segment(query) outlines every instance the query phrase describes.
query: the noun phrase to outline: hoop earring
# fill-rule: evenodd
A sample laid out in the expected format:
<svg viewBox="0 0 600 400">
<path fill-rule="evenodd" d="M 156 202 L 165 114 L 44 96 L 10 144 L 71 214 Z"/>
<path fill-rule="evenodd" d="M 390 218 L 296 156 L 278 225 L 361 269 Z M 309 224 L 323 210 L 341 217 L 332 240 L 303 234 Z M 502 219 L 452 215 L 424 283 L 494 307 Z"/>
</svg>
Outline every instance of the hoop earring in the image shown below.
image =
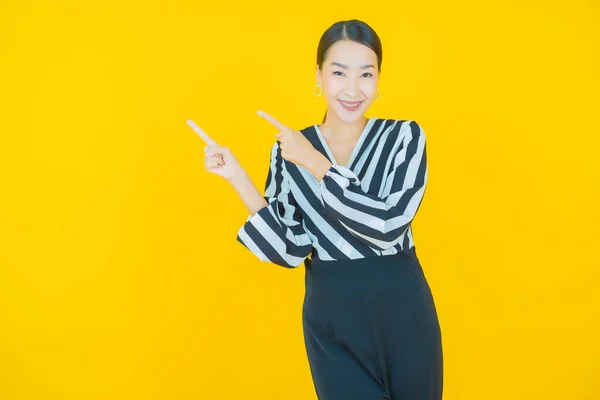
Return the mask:
<svg viewBox="0 0 600 400">
<path fill-rule="evenodd" d="M 323 93 L 323 87 L 319 84 L 317 84 L 314 89 L 315 96 L 317 97 L 321 97 Z M 321 89 L 321 91 L 318 95 L 317 92 L 317 88 L 320 87 Z"/>
<path fill-rule="evenodd" d="M 380 96 L 379 91 L 380 90 L 376 89 L 377 93 L 375 100 L 379 100 Z"/>
</svg>

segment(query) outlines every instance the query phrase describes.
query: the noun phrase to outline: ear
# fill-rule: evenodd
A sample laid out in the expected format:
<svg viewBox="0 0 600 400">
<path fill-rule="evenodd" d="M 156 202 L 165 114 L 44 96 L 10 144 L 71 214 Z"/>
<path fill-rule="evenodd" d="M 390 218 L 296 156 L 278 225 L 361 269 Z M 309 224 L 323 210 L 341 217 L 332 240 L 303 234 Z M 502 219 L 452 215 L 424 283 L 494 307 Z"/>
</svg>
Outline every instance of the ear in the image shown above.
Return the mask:
<svg viewBox="0 0 600 400">
<path fill-rule="evenodd" d="M 318 84 L 321 84 L 321 72 L 318 65 L 316 65 L 316 79 Z"/>
</svg>

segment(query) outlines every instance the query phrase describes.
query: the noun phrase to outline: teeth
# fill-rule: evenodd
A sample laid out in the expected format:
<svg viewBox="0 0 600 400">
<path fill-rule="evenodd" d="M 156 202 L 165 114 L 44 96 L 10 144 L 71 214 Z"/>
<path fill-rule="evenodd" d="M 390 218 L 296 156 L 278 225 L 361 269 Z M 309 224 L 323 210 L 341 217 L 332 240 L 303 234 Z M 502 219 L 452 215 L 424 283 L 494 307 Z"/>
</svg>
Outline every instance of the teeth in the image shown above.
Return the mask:
<svg viewBox="0 0 600 400">
<path fill-rule="evenodd" d="M 359 105 L 360 103 L 351 104 L 341 101 L 339 101 L 343 104 L 349 107 L 354 107 Z"/>
</svg>

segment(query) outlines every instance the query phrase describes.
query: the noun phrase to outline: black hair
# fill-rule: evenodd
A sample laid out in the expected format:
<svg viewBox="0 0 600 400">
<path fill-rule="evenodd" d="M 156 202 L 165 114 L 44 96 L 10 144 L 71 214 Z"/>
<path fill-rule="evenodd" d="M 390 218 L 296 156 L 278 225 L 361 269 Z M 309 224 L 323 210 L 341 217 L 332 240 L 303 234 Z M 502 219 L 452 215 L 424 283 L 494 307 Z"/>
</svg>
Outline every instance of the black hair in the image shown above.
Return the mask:
<svg viewBox="0 0 600 400">
<path fill-rule="evenodd" d="M 319 42 L 317 52 L 317 65 L 322 69 L 322 64 L 326 58 L 329 47 L 339 40 L 350 40 L 364 45 L 370 48 L 376 53 L 378 61 L 378 71 L 381 71 L 382 55 L 382 47 L 380 39 L 376 32 L 369 25 L 362 21 L 355 19 L 350 20 L 339 21 L 330 26 L 322 35 Z M 325 122 L 327 111 L 322 121 Z"/>
</svg>

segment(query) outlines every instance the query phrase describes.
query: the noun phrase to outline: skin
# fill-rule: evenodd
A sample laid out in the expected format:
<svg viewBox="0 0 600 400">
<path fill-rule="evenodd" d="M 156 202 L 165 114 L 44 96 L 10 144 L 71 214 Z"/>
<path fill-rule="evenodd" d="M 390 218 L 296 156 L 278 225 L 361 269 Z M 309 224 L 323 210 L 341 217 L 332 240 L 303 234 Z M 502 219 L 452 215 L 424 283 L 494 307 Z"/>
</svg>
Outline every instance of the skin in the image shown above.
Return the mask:
<svg viewBox="0 0 600 400">
<path fill-rule="evenodd" d="M 328 51 L 322 67 L 316 66 L 316 80 L 323 88 L 323 95 L 328 105 L 326 121 L 318 127 L 339 165 L 345 165 L 353 150 L 360 135 L 368 121 L 364 114 L 375 98 L 379 77 L 376 53 L 366 46 L 349 40 L 342 40 L 333 44 Z M 224 178 L 230 183 L 239 195 L 249 212 L 253 215 L 267 204 L 262 194 L 256 187 L 229 148 L 225 146 L 221 146 L 198 127 L 193 127 L 207 144 L 205 148 L 205 166 L 208 171 Z M 257 113 L 280 131 L 274 136 L 279 140 L 283 158 L 305 168 L 320 182 L 333 164 L 325 156 L 317 151 L 301 132 L 293 129 L 262 110 Z M 359 101 L 363 102 L 357 111 L 344 110 L 339 100 L 354 102 Z"/>
<path fill-rule="evenodd" d="M 379 73 L 376 53 L 366 46 L 349 40 L 335 42 L 329 49 L 321 71 L 317 65 L 316 77 L 317 81 L 323 88 L 323 94 L 328 105 L 328 110 L 325 122 L 318 126 L 336 160 L 341 165 L 346 165 L 358 139 L 368 120 L 364 115 L 366 111 L 374 101 L 379 80 Z M 360 108 L 351 112 L 344 109 L 338 100 L 351 101 L 362 101 Z M 335 63 L 343 64 L 349 68 L 341 67 Z M 361 68 L 366 65 L 371 67 Z"/>
</svg>

